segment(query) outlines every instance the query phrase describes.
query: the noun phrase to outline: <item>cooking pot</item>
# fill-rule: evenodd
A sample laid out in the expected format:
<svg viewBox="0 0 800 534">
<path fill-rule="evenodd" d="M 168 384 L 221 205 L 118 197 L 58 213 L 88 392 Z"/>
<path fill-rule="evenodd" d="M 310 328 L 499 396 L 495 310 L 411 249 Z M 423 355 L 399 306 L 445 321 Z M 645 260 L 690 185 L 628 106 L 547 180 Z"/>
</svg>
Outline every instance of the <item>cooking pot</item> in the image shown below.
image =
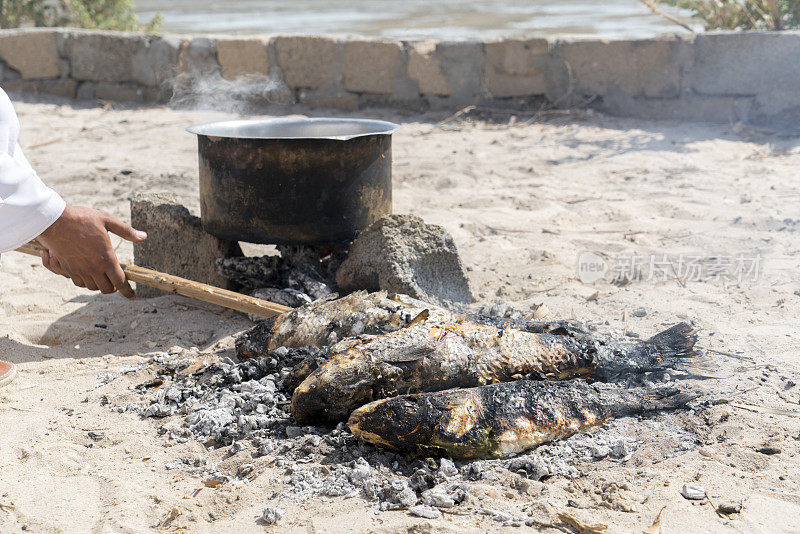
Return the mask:
<svg viewBox="0 0 800 534">
<path fill-rule="evenodd" d="M 278 118 L 269 119 L 224 121 L 193 126 L 187 130 L 198 137 L 201 219 L 204 230 L 223 239 L 256 243 L 283 244 L 328 245 L 352 240 L 358 231 L 392 211 L 391 161 L 391 134 L 400 127 L 387 121 L 334 118 Z"/>
</svg>

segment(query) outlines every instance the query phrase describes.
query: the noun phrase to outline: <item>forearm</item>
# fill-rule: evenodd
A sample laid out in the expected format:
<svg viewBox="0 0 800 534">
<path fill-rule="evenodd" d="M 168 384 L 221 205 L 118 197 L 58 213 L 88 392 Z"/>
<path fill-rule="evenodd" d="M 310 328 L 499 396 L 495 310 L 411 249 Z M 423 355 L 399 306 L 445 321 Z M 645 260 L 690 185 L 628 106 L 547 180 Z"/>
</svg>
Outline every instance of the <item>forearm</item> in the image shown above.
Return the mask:
<svg viewBox="0 0 800 534">
<path fill-rule="evenodd" d="M 11 250 L 37 237 L 57 220 L 64 210 L 65 202 L 60 196 L 42 182 L 28 163 L 18 145 L 13 155 L 0 152 L 0 252 Z"/>
</svg>

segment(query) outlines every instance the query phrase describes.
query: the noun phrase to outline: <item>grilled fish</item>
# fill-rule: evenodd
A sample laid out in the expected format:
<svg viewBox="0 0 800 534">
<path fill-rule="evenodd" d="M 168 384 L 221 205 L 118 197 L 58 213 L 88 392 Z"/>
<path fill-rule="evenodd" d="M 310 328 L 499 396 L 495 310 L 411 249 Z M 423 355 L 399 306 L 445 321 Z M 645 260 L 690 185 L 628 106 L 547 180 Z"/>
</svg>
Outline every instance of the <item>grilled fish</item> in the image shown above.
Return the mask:
<svg viewBox="0 0 800 534">
<path fill-rule="evenodd" d="M 341 298 L 328 297 L 262 322 L 243 334 L 237 341 L 238 357 L 242 359 L 267 356 L 278 347 L 328 347 L 349 338 L 379 335 L 398 330 L 428 309 L 428 319 L 449 323 L 463 320 L 464 316 L 401 294 L 388 294 L 384 291 L 373 292 L 359 291 Z M 553 322 L 519 322 L 512 325 L 526 331 L 543 332 L 566 326 L 565 321 Z M 485 322 L 507 325 L 496 318 L 466 315 L 476 322 Z"/>
<path fill-rule="evenodd" d="M 400 396 L 373 402 L 356 409 L 349 418 L 348 424 L 355 437 L 371 443 L 407 453 L 443 455 L 455 458 L 496 458 L 512 456 L 548 442 L 595 429 L 608 419 L 652 411 L 678 409 L 697 396 L 672 390 L 622 389 L 614 385 L 602 383 L 590 384 L 580 379 L 561 382 L 521 381 L 488 385 L 480 387 Z"/>
<path fill-rule="evenodd" d="M 428 319 L 333 353 L 327 362 L 313 372 L 295 389 L 292 400 L 292 414 L 300 424 L 328 423 L 332 424 L 345 419 L 355 408 L 374 400 L 402 394 L 436 391 L 459 387 L 472 387 L 524 379 L 543 379 L 560 380 L 576 377 L 610 380 L 629 374 L 664 368 L 682 367 L 693 353 L 696 337 L 691 326 L 685 323 L 678 324 L 646 341 L 612 341 L 584 332 L 568 335 L 532 332 L 475 323 L 463 318 L 450 322 L 453 316 L 431 315 Z"/>
</svg>

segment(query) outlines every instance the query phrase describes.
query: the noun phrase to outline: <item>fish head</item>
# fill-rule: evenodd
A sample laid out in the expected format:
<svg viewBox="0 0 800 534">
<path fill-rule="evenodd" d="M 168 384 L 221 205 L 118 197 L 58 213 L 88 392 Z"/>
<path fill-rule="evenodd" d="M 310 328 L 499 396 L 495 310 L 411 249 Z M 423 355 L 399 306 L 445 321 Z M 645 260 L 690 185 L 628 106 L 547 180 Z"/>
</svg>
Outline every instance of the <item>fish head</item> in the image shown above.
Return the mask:
<svg viewBox="0 0 800 534">
<path fill-rule="evenodd" d="M 333 356 L 324 364 L 314 371 L 295 389 L 292 397 L 291 410 L 293 417 L 301 424 L 335 424 L 347 418 L 352 410 L 373 400 L 374 366 L 372 360 L 365 357 L 358 348 L 353 348 Z"/>
</svg>

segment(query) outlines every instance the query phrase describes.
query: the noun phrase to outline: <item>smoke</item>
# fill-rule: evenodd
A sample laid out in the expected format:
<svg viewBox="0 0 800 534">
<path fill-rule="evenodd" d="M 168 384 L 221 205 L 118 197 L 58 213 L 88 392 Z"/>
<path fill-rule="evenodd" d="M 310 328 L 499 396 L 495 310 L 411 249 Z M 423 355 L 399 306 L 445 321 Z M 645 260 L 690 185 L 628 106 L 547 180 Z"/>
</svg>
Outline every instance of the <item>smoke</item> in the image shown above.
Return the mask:
<svg viewBox="0 0 800 534">
<path fill-rule="evenodd" d="M 172 95 L 170 106 L 180 109 L 203 110 L 241 114 L 251 114 L 270 105 L 292 103 L 293 97 L 291 90 L 279 79 L 265 75 L 246 74 L 233 79 L 225 79 L 219 71 L 203 72 L 195 70 L 181 73 L 172 80 Z"/>
</svg>

